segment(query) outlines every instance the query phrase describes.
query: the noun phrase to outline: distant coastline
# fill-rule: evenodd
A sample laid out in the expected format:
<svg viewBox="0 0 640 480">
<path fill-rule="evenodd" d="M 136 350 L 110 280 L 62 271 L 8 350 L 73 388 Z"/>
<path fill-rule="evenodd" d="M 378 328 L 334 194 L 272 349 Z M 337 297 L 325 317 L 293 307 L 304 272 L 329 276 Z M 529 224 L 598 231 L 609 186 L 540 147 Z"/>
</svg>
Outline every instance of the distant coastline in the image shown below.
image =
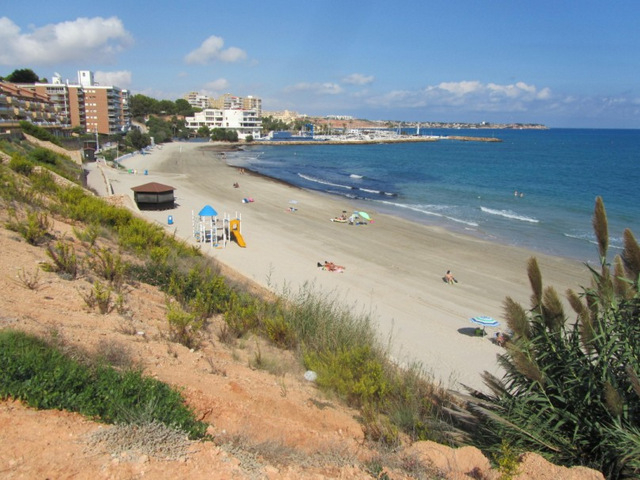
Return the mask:
<svg viewBox="0 0 640 480">
<path fill-rule="evenodd" d="M 278 146 L 289 145 L 347 145 L 352 144 L 356 145 L 371 144 L 415 143 L 422 142 L 435 142 L 445 140 L 464 141 L 487 142 L 502 142 L 502 139 L 494 137 L 456 136 L 408 136 L 398 135 L 397 137 L 393 137 L 355 138 L 348 138 L 340 139 L 336 137 L 315 140 L 255 140 L 253 144 Z"/>
</svg>

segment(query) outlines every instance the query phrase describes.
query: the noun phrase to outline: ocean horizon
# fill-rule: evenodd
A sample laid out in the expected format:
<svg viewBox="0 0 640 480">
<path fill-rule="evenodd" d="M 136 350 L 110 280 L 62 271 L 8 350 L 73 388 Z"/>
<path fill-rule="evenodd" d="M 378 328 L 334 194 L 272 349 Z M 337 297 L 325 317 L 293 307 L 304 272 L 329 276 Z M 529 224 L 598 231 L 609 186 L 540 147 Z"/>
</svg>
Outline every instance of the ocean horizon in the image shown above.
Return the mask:
<svg viewBox="0 0 640 480">
<path fill-rule="evenodd" d="M 433 142 L 349 145 L 268 145 L 258 142 L 226 155 L 228 165 L 245 168 L 298 187 L 340 197 L 358 209 L 393 215 L 424 225 L 433 225 L 498 243 L 526 248 L 536 252 L 591 262 L 598 262 L 597 247 L 591 223 L 596 196 L 603 198 L 608 217 L 610 242 L 609 260 L 622 251 L 624 229 L 629 227 L 636 236 L 640 230 L 640 209 L 637 192 L 640 184 L 640 130 L 576 129 L 520 130 L 421 129 L 420 135 L 439 136 L 497 137 L 502 142 L 482 142 L 441 139 Z M 404 129 L 404 133 L 415 134 L 415 130 Z"/>
</svg>

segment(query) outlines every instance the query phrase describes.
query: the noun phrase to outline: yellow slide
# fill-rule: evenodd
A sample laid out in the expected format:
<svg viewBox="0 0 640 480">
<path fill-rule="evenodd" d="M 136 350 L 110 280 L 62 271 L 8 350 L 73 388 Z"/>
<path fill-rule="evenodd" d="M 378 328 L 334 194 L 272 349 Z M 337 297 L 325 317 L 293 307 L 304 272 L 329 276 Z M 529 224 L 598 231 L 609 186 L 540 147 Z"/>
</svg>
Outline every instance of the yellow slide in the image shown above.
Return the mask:
<svg viewBox="0 0 640 480">
<path fill-rule="evenodd" d="M 246 244 L 243 237 L 240 232 L 236 230 L 232 230 L 231 233 L 232 236 L 239 246 L 245 248 Z"/>
</svg>

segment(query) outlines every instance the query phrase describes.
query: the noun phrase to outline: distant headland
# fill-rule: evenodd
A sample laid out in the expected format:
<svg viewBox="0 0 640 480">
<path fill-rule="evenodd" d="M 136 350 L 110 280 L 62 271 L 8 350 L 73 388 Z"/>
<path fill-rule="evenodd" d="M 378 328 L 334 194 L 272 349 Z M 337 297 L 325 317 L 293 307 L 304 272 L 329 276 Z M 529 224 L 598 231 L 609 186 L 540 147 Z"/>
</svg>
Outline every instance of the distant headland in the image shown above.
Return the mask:
<svg viewBox="0 0 640 480">
<path fill-rule="evenodd" d="M 328 118 L 308 117 L 309 121 L 316 133 L 308 132 L 302 132 L 298 135 L 280 132 L 256 141 L 263 145 L 299 145 L 338 144 L 343 145 L 354 144 L 399 143 L 426 142 L 434 142 L 442 140 L 485 142 L 502 142 L 493 134 L 489 136 L 462 135 L 454 135 L 444 134 L 439 130 L 480 130 L 484 131 L 507 130 L 547 130 L 546 125 L 529 123 L 493 123 L 483 122 L 479 123 L 447 122 L 397 122 L 377 120 L 378 121 L 348 118 Z M 316 134 L 322 131 L 326 134 Z M 326 132 L 335 132 L 330 135 Z"/>
</svg>

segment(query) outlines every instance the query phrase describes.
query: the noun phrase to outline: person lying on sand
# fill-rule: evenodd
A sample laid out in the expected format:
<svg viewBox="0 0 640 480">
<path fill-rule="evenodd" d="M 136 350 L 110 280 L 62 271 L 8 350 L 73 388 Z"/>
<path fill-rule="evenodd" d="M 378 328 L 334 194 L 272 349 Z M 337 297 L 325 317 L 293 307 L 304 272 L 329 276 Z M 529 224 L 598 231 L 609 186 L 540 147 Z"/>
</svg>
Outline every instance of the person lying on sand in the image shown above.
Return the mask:
<svg viewBox="0 0 640 480">
<path fill-rule="evenodd" d="M 345 270 L 344 266 L 337 265 L 333 262 L 325 261 L 324 264 L 323 264 L 319 262 L 317 264 L 318 267 L 323 269 L 324 270 L 341 273 Z"/>
</svg>

